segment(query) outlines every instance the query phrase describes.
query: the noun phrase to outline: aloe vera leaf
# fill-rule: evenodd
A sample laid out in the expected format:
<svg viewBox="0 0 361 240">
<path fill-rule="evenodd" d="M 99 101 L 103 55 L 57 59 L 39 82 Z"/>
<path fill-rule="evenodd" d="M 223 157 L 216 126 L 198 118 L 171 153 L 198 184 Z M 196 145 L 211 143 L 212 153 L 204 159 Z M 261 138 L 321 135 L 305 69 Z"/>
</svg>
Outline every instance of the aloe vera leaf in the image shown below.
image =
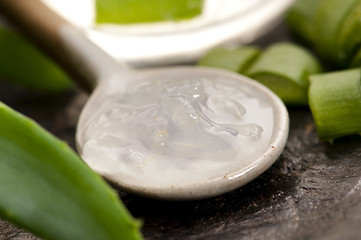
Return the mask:
<svg viewBox="0 0 361 240">
<path fill-rule="evenodd" d="M 286 14 L 286 22 L 289 27 L 294 35 L 296 35 L 300 39 L 312 45 L 314 42 L 317 35 L 314 28 L 316 13 L 321 0 L 299 0 L 293 4 Z"/>
<path fill-rule="evenodd" d="M 247 46 L 244 46 L 233 49 L 222 47 L 217 47 L 213 49 L 204 55 L 198 62 L 198 66 L 204 66 L 220 68 L 240 73 L 244 73 L 248 68 L 255 60 L 259 55 L 261 51 L 258 47 Z"/>
<path fill-rule="evenodd" d="M 351 67 L 352 68 L 357 67 L 361 67 L 361 48 L 359 49 L 358 50 L 354 55 L 355 55 L 351 61 L 350 65 Z"/>
<path fill-rule="evenodd" d="M 359 47 L 360 47 L 361 43 L 361 1 L 358 1 L 356 5 L 352 9 L 346 17 L 342 24 L 342 26 L 338 35 L 338 48 L 339 54 L 342 59 L 347 59 L 344 61 L 349 62 L 356 55 Z"/>
<path fill-rule="evenodd" d="M 62 91 L 73 85 L 68 76 L 54 63 L 34 47 L 15 32 L 4 28 L 0 26 L 0 80 L 19 85 L 34 90 L 51 92 Z"/>
<path fill-rule="evenodd" d="M 99 239 L 105 240 L 122 239 L 142 239 L 139 230 L 139 222 L 134 220 L 120 201 L 116 194 L 99 175 L 95 174 L 68 146 L 44 130 L 34 122 L 11 109 L 0 102 L 0 213 L 2 217 L 27 229 L 44 239 L 60 240 Z"/>
<path fill-rule="evenodd" d="M 292 105 L 308 105 L 307 93 L 309 84 L 308 79 L 308 75 L 321 72 L 321 68 L 316 58 L 312 54 L 302 47 L 289 43 L 280 43 L 272 45 L 266 49 L 245 74 L 270 88 L 275 93 L 287 104 Z"/>
<path fill-rule="evenodd" d="M 202 13 L 203 0 L 176 0 L 178 1 L 163 0 L 96 0 L 96 23 L 112 23 L 119 24 L 142 23 L 147 22 L 170 21 L 174 21 L 192 18 Z"/>
<path fill-rule="evenodd" d="M 331 141 L 336 138 L 348 135 L 360 133 L 361 131 L 361 69 L 351 69 L 342 71 L 323 74 L 313 75 L 310 78 L 309 99 L 309 103 L 319 138 L 322 141 Z"/>
<path fill-rule="evenodd" d="M 315 18 L 314 31 L 315 46 L 320 55 L 326 60 L 332 63 L 342 66 L 346 64 L 345 60 L 343 55 L 339 55 L 337 41 L 339 32 L 342 27 L 343 22 L 346 17 L 356 4 L 358 0 L 321 0 L 317 10 Z"/>
</svg>

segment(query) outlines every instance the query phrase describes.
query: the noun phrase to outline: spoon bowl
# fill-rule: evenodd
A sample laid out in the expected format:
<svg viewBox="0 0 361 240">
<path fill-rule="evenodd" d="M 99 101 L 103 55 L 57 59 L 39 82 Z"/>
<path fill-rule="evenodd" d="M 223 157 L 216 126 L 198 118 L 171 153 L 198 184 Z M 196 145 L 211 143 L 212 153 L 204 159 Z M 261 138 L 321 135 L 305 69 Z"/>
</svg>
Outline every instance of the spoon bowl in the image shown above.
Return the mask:
<svg viewBox="0 0 361 240">
<path fill-rule="evenodd" d="M 235 189 L 249 182 L 265 171 L 279 157 L 286 143 L 288 132 L 288 113 L 282 101 L 263 85 L 246 77 L 226 71 L 208 68 L 190 67 L 171 67 L 173 68 L 153 69 L 133 73 L 131 81 L 126 85 L 120 85 L 116 78 L 99 86 L 94 92 L 81 113 L 77 128 L 76 140 L 79 153 L 91 168 L 125 191 L 152 198 L 172 200 L 191 200 L 216 196 Z M 199 92 L 192 91 L 201 86 L 205 89 L 201 94 L 207 94 L 205 101 L 200 101 L 202 112 L 197 112 L 197 104 L 190 111 L 186 94 L 190 93 L 190 99 Z M 173 90 L 176 86 L 190 85 L 190 90 L 180 93 Z M 262 132 L 249 133 L 255 126 L 260 127 Z M 235 103 L 241 104 L 246 111 L 241 117 L 241 111 Z M 145 112 L 130 118 L 130 116 L 140 109 Z M 241 129 L 238 134 L 232 134 L 237 127 Z M 157 91 L 155 87 L 168 89 Z M 149 89 L 140 89 L 146 85 Z M 132 96 L 136 99 L 124 99 Z M 220 113 L 227 116 L 215 116 Z M 135 108 L 128 113 L 130 107 Z M 156 85 L 147 86 L 153 82 Z M 139 100 L 139 94 L 144 98 Z M 123 93 L 125 97 L 119 96 Z"/>
<path fill-rule="evenodd" d="M 26 33 L 65 68 L 81 84 L 93 92 L 83 110 L 77 126 L 76 143 L 80 155 L 90 167 L 120 188 L 126 191 L 149 197 L 171 200 L 190 200 L 211 197 L 230 191 L 245 184 L 261 174 L 279 157 L 286 143 L 288 132 L 288 113 L 282 101 L 266 87 L 244 76 L 226 71 L 199 67 L 185 67 L 157 68 L 145 70 L 134 70 L 122 68 L 116 61 L 86 38 L 85 35 L 50 10 L 38 0 L 20 0 L 6 1 L 0 0 L 0 9 L 12 22 Z"/>
</svg>

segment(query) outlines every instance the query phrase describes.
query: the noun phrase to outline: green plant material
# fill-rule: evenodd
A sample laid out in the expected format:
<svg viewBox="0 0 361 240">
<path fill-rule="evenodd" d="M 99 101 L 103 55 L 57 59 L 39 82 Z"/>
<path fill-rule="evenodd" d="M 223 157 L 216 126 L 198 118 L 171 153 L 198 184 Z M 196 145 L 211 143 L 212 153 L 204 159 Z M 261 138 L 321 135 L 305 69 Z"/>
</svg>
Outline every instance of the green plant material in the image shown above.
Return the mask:
<svg viewBox="0 0 361 240">
<path fill-rule="evenodd" d="M 51 92 L 64 90 L 73 85 L 68 76 L 56 65 L 18 34 L 10 30 L 0 27 L 0 80 L 19 85 L 34 90 Z"/>
<path fill-rule="evenodd" d="M 309 75 L 321 72 L 321 68 L 320 65 L 313 55 L 305 49 L 290 43 L 280 43 L 272 45 L 266 49 L 252 66 L 251 66 L 246 75 L 256 80 L 270 88 L 275 93 L 287 104 L 292 105 L 307 105 L 308 101 L 307 94 L 309 84 L 308 79 Z"/>
<path fill-rule="evenodd" d="M 206 54 L 198 61 L 198 65 L 202 66 L 206 66 L 226 69 L 232 71 L 240 73 L 244 73 L 260 54 L 260 49 L 256 47 L 248 46 L 243 46 L 235 49 L 231 49 L 223 47 L 218 47 L 213 49 Z"/>
<path fill-rule="evenodd" d="M 300 39 L 308 43 L 309 44 L 314 42 L 317 35 L 315 32 L 314 25 L 318 6 L 322 0 L 299 0 L 293 4 L 286 14 L 286 21 L 292 32 L 294 34 Z"/>
<path fill-rule="evenodd" d="M 361 44 L 361 1 L 358 1 L 346 17 L 339 32 L 338 37 L 338 48 L 339 54 L 342 59 L 346 59 L 347 62 L 350 62 L 352 58 L 356 55 Z"/>
<path fill-rule="evenodd" d="M 315 123 L 316 129 L 320 140 L 324 141 L 328 140 L 331 141 L 336 138 L 348 135 L 360 133 L 361 129 L 361 69 L 351 69 L 342 71 L 310 76 L 309 102 Z"/>
<path fill-rule="evenodd" d="M 349 12 L 351 11 L 358 0 L 321 0 L 316 13 L 314 26 L 315 42 L 315 47 L 322 57 L 331 62 L 333 62 L 339 65 L 345 65 L 345 61 L 344 56 L 339 55 L 337 45 L 338 34 L 342 28 L 344 19 L 348 16 Z"/>
<path fill-rule="evenodd" d="M 314 47 L 318 54 L 327 62 L 339 67 L 344 67 L 349 65 L 349 47 L 353 48 L 354 41 L 358 38 L 351 32 L 355 30 L 355 21 L 354 17 L 358 14 L 355 8 L 359 4 L 359 0 L 314 0 L 299 0 L 290 10 L 287 16 L 287 21 L 292 31 L 298 36 L 306 40 L 310 45 Z M 350 42 L 348 42 L 350 35 L 354 39 Z"/>
<path fill-rule="evenodd" d="M 44 239 L 64 239 L 71 240 L 88 239 L 104 240 L 125 239 L 142 239 L 139 230 L 139 223 L 132 218 L 115 193 L 100 176 L 91 171 L 68 146 L 51 135 L 31 120 L 26 118 L 0 102 L 0 215 L 5 218 L 29 230 Z"/>
<path fill-rule="evenodd" d="M 202 13 L 203 0 L 178 0 L 174 1 L 170 0 L 96 0 L 96 23 L 111 23 L 120 24 L 143 23 L 148 22 L 171 21 L 175 21 L 193 18 L 194 17 Z"/>
<path fill-rule="evenodd" d="M 350 68 L 361 67 L 361 47 L 356 53 L 352 60 L 350 66 L 352 67 Z"/>
</svg>

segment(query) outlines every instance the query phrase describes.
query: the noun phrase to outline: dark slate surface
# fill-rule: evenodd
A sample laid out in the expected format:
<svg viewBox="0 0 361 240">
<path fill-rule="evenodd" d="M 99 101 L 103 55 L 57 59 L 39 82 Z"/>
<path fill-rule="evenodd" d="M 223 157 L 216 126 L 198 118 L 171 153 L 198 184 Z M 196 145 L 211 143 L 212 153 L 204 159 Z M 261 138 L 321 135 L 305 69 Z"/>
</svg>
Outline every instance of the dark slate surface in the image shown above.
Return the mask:
<svg viewBox="0 0 361 240">
<path fill-rule="evenodd" d="M 119 192 L 123 201 L 135 217 L 143 219 L 144 223 L 142 230 L 145 239 L 292 239 L 361 239 L 361 136 L 351 136 L 336 140 L 333 144 L 319 142 L 315 130 L 311 114 L 308 108 L 289 108 L 290 118 L 290 135 L 285 149 L 281 156 L 272 167 L 258 178 L 245 186 L 230 193 L 214 198 L 200 201 L 180 202 L 169 202 L 146 199 Z M 60 94 L 41 94 L 28 91 L 0 82 L 0 100 L 35 120 L 48 130 L 74 147 L 74 135 L 76 123 L 79 113 L 87 98 L 79 89 Z M 22 229 L 17 228 L 5 221 L 0 220 L 0 239 L 37 239 Z M 287 34 L 282 26 L 256 43 L 263 46 L 272 42 L 287 39 Z"/>
</svg>

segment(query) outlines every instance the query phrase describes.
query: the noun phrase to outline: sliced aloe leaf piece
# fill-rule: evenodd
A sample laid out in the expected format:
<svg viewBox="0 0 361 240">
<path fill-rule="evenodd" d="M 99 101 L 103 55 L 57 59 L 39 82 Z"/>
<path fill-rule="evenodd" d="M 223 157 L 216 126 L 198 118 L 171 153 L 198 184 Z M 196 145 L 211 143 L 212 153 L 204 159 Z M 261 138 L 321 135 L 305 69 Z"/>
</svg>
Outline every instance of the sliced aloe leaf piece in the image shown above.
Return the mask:
<svg viewBox="0 0 361 240">
<path fill-rule="evenodd" d="M 344 19 L 346 18 L 357 2 L 359 0 L 321 0 L 321 1 L 316 12 L 314 28 L 314 32 L 315 46 L 317 50 L 320 54 L 326 60 L 342 66 L 345 65 L 345 61 L 344 56 L 339 54 L 338 50 L 338 43 L 337 41 L 340 30 L 342 28 Z"/>
<path fill-rule="evenodd" d="M 198 65 L 203 66 L 213 67 L 225 69 L 236 72 L 240 73 L 244 73 L 260 54 L 261 50 L 257 47 L 249 46 L 243 46 L 241 47 L 235 48 L 217 47 L 213 49 L 207 53 L 198 61 Z"/>
<path fill-rule="evenodd" d="M 340 57 L 344 59 L 348 62 L 356 55 L 359 47 L 360 47 L 361 43 L 361 1 L 358 1 L 354 7 L 351 10 L 344 20 L 342 26 L 338 35 L 338 49 Z"/>
<path fill-rule="evenodd" d="M 282 99 L 286 104 L 293 105 L 307 105 L 307 93 L 309 84 L 308 79 L 308 75 L 321 72 L 321 68 L 316 58 L 312 54 L 302 47 L 289 43 L 279 43 L 272 45 L 266 49 L 246 73 L 246 75 L 260 82 L 268 87 Z"/>
<path fill-rule="evenodd" d="M 71 240 L 88 239 L 102 239 L 106 240 L 121 239 L 142 239 L 139 230 L 139 222 L 134 220 L 122 204 L 114 191 L 107 185 L 103 179 L 88 168 L 68 146 L 47 132 L 31 120 L 14 111 L 2 103 L 0 105 L 0 216 L 29 230 L 44 239 L 64 239 Z"/>
<path fill-rule="evenodd" d="M 323 74 L 313 75 L 310 78 L 309 99 L 309 103 L 313 116 L 317 132 L 320 140 L 323 141 L 331 141 L 336 138 L 348 135 L 360 133 L 361 131 L 361 69 L 350 69 L 352 70 L 347 70 Z"/>
<path fill-rule="evenodd" d="M 355 55 L 352 60 L 350 64 L 351 67 L 361 67 L 361 48 L 359 48 L 358 51 L 355 51 Z"/>
<path fill-rule="evenodd" d="M 315 32 L 314 25 L 318 6 L 322 0 L 299 0 L 293 4 L 286 14 L 286 21 L 291 30 L 296 36 L 309 44 L 313 44 L 317 35 Z"/>
<path fill-rule="evenodd" d="M 34 90 L 51 92 L 64 90 L 73 85 L 68 76 L 54 63 L 19 35 L 15 32 L 0 26 L 0 80 L 19 85 Z"/>
<path fill-rule="evenodd" d="M 202 13 L 203 4 L 203 0 L 178 0 L 176 1 L 164 0 L 96 0 L 96 23 L 108 23 L 123 24 L 138 23 L 182 20 L 192 18 Z"/>
</svg>

